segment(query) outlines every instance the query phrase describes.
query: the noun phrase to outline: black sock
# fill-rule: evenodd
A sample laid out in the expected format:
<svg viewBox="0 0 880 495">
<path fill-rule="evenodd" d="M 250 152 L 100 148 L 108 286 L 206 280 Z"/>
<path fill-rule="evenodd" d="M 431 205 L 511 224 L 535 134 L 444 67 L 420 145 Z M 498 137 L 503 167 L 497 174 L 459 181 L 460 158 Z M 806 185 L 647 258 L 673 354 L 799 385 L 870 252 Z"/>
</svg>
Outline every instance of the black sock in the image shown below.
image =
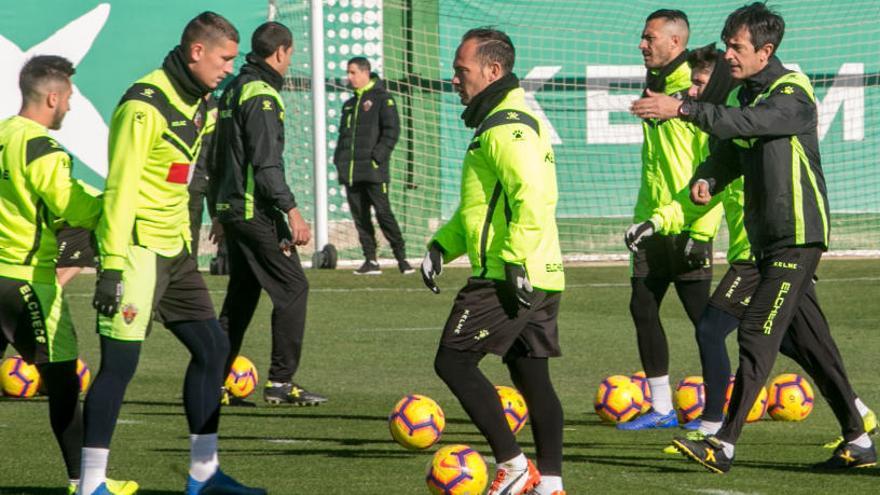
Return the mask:
<svg viewBox="0 0 880 495">
<path fill-rule="evenodd" d="M 667 340 L 659 316 L 659 308 L 669 284 L 664 280 L 641 278 L 631 278 L 632 290 L 630 304 L 630 310 L 636 329 L 638 347 L 641 363 L 648 378 L 668 375 L 669 363 L 669 356 Z"/>
<path fill-rule="evenodd" d="M 536 447 L 536 458 L 538 470 L 544 475 L 562 476 L 563 426 L 563 409 L 550 379 L 548 358 L 531 358 L 523 356 L 506 360 L 512 380 L 527 402 L 531 427 Z"/>
<path fill-rule="evenodd" d="M 101 353 L 101 364 L 100 369 L 87 395 L 84 407 L 84 421 L 85 429 L 83 447 L 109 449 L 113 433 L 127 386 L 136 370 L 142 343 L 117 340 L 101 335 L 100 339 Z"/>
<path fill-rule="evenodd" d="M 448 386 L 476 426 L 488 441 L 497 463 L 504 462 L 517 456 L 522 452 L 508 426 L 501 404 L 494 386 L 479 369 L 478 364 L 484 355 L 481 353 L 455 350 L 440 345 L 434 363 L 437 374 Z"/>
<path fill-rule="evenodd" d="M 225 364 L 229 351 L 229 340 L 216 319 L 201 321 L 173 322 L 166 325 L 177 338 L 184 344 L 191 354 L 191 360 L 187 369 L 184 384 L 184 403 L 190 434 L 209 434 L 218 432 L 221 392 L 225 371 Z"/>
<path fill-rule="evenodd" d="M 37 366 L 41 378 L 46 384 L 48 395 L 50 421 L 52 429 L 62 453 L 69 479 L 79 479 L 81 467 L 81 453 L 83 438 L 83 420 L 79 402 L 79 383 L 76 371 L 76 360 L 63 362 L 39 364 Z"/>
<path fill-rule="evenodd" d="M 706 391 L 706 405 L 701 417 L 707 421 L 719 422 L 723 420 L 723 410 L 731 368 L 728 354 L 725 343 L 725 338 L 739 326 L 740 320 L 726 312 L 712 306 L 707 306 L 696 327 L 696 339 L 698 344 L 703 375 Z"/>
</svg>

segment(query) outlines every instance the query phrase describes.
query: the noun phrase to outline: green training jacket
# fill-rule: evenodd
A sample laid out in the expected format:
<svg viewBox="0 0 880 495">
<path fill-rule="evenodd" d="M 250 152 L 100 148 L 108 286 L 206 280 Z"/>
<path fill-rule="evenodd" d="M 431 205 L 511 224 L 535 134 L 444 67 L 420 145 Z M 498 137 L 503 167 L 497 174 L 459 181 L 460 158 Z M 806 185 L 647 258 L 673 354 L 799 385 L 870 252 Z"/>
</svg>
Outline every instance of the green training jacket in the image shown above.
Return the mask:
<svg viewBox="0 0 880 495">
<path fill-rule="evenodd" d="M 694 124 L 677 118 L 667 120 L 647 119 L 642 120 L 643 137 L 641 183 L 634 211 L 633 223 L 640 223 L 649 219 L 655 209 L 672 201 L 675 194 L 688 185 L 695 170 L 708 154 L 708 135 L 702 131 Z M 721 207 L 698 219 L 692 224 L 683 226 L 683 230 L 689 230 L 692 238 L 706 242 L 714 237 L 720 224 Z M 683 61 L 665 79 L 664 94 L 683 96 L 691 85 L 691 71 L 687 63 Z"/>
<path fill-rule="evenodd" d="M 109 168 L 104 194 L 104 211 L 96 231 L 102 266 L 106 269 L 123 269 L 128 245 L 142 246 L 164 256 L 172 256 L 189 247 L 190 238 L 187 185 L 191 167 L 198 156 L 208 116 L 204 99 L 200 97 L 191 103 L 185 102 L 173 85 L 164 69 L 157 69 L 134 83 L 123 96 L 112 117 L 109 138 Z"/>
<path fill-rule="evenodd" d="M 25 117 L 14 116 L 0 121 L 0 276 L 42 283 L 53 283 L 55 279 L 55 266 L 58 249 L 54 232 L 56 220 L 62 219 L 73 226 L 94 229 L 101 211 L 101 200 L 87 192 L 79 182 L 71 178 L 72 158 L 49 134 L 45 127 Z"/>
<path fill-rule="evenodd" d="M 729 244 L 727 252 L 727 259 L 729 263 L 744 261 L 754 261 L 744 224 L 744 201 L 743 178 L 741 177 L 726 187 L 723 193 L 713 196 L 708 205 L 696 205 L 690 199 L 690 186 L 678 192 L 672 201 L 655 209 L 651 219 L 658 233 L 666 235 L 673 235 L 679 232 L 687 225 L 714 209 L 718 203 L 722 203 L 729 234 Z"/>
<path fill-rule="evenodd" d="M 444 248 L 444 261 L 450 261 L 467 253 L 475 277 L 505 280 L 504 266 L 506 262 L 524 265 L 532 286 L 548 291 L 562 291 L 564 287 L 564 274 L 555 215 L 558 198 L 554 155 L 548 134 L 540 121 L 527 109 L 523 89 L 517 88 L 510 91 L 479 125 L 467 149 L 463 163 L 459 206 L 450 220 L 432 238 Z"/>
</svg>

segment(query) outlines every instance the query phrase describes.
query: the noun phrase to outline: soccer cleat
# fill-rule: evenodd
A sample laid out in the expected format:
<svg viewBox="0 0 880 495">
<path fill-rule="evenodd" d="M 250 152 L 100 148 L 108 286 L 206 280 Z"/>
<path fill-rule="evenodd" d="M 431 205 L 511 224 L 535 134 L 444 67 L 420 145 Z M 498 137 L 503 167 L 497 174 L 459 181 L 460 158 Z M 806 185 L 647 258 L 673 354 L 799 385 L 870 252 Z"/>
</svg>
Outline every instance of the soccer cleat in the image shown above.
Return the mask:
<svg viewBox="0 0 880 495">
<path fill-rule="evenodd" d="M 685 438 L 692 441 L 697 441 L 705 439 L 706 434 L 701 431 L 697 430 L 695 431 L 690 431 L 686 433 Z M 680 453 L 679 452 L 675 445 L 671 444 L 663 449 L 663 453 L 668 454 L 672 454 L 676 455 Z"/>
<path fill-rule="evenodd" d="M 644 414 L 633 420 L 625 423 L 621 423 L 617 425 L 617 429 L 630 431 L 652 429 L 663 429 L 678 426 L 678 423 L 675 411 L 671 411 L 665 415 L 659 413 L 651 409 L 648 413 Z"/>
<path fill-rule="evenodd" d="M 137 482 L 133 481 L 122 481 L 107 479 L 100 485 L 92 495 L 102 495 L 106 494 L 115 495 L 132 495 L 138 492 L 139 486 Z M 78 487 L 72 483 L 68 485 L 68 495 L 75 495 Z"/>
<path fill-rule="evenodd" d="M 415 273 L 415 269 L 405 260 L 403 260 L 398 262 L 398 268 L 401 274 L 406 275 Z"/>
<path fill-rule="evenodd" d="M 498 467 L 496 471 L 496 476 L 490 487 L 486 495 L 526 495 L 539 484 L 541 478 L 540 474 L 534 465 L 531 460 L 527 460 L 527 468 L 524 470 L 512 470 L 502 467 Z"/>
<path fill-rule="evenodd" d="M 870 409 L 862 416 L 863 420 L 864 430 L 870 435 L 875 435 L 880 433 L 880 428 L 878 428 L 878 423 L 876 414 Z M 842 444 L 844 440 L 844 436 L 837 436 L 835 439 L 824 444 L 822 448 L 831 449 L 835 449 Z"/>
<path fill-rule="evenodd" d="M 308 391 L 294 383 L 284 383 L 277 386 L 267 383 L 263 391 L 264 400 L 268 403 L 272 405 L 290 404 L 296 406 L 306 406 L 319 405 L 329 400 L 325 397 Z"/>
<path fill-rule="evenodd" d="M 733 457 L 728 458 L 724 451 L 720 440 L 713 436 L 708 436 L 701 440 L 690 440 L 685 437 L 677 437 L 673 439 L 673 443 L 678 451 L 701 465 L 711 472 L 722 474 L 729 471 L 733 461 Z"/>
<path fill-rule="evenodd" d="M 225 406 L 236 407 L 256 407 L 255 403 L 236 396 L 230 393 L 224 387 L 221 399 L 221 405 Z"/>
<path fill-rule="evenodd" d="M 381 275 L 382 273 L 380 265 L 376 261 L 370 260 L 366 260 L 358 269 L 353 272 L 356 275 Z"/>
<path fill-rule="evenodd" d="M 702 419 L 698 418 L 679 426 L 685 430 L 690 431 L 694 431 L 699 430 L 699 429 L 701 425 L 701 420 Z"/>
<path fill-rule="evenodd" d="M 235 480 L 224 473 L 219 469 L 207 480 L 202 482 L 197 481 L 190 476 L 188 476 L 185 495 L 267 495 L 267 490 L 260 488 L 254 488 L 245 486 Z"/>
<path fill-rule="evenodd" d="M 867 448 L 861 447 L 852 443 L 847 443 L 839 446 L 834 452 L 830 458 L 825 461 L 813 465 L 813 469 L 820 470 L 838 470 L 854 468 L 863 468 L 875 466 L 877 462 L 876 452 L 873 444 Z"/>
<path fill-rule="evenodd" d="M 563 490 L 557 490 L 552 492 L 548 495 L 566 495 L 566 492 Z M 537 486 L 536 488 L 530 491 L 529 491 L 527 495 L 542 495 L 538 490 Z"/>
</svg>

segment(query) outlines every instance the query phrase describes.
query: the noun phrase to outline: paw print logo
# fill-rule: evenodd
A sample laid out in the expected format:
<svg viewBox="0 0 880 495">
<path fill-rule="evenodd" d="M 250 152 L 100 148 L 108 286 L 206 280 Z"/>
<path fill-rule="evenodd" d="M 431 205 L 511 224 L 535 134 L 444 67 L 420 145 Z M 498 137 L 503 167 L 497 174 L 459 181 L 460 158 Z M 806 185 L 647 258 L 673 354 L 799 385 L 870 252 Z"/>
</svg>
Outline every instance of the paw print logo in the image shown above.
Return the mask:
<svg viewBox="0 0 880 495">
<path fill-rule="evenodd" d="M 513 131 L 513 137 L 515 140 L 519 140 L 523 139 L 523 131 L 518 129 Z"/>
</svg>

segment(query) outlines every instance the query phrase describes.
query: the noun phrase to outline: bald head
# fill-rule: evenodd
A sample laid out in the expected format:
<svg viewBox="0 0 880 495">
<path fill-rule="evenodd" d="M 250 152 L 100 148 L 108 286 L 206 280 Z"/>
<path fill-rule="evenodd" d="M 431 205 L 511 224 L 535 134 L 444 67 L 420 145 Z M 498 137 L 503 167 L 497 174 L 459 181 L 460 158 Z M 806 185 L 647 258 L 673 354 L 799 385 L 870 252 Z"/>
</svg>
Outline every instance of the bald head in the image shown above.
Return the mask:
<svg viewBox="0 0 880 495">
<path fill-rule="evenodd" d="M 661 9 L 648 16 L 641 38 L 639 48 L 642 52 L 645 65 L 648 69 L 659 69 L 669 64 L 686 49 L 689 36 L 689 24 L 686 14 L 679 10 Z"/>
</svg>

